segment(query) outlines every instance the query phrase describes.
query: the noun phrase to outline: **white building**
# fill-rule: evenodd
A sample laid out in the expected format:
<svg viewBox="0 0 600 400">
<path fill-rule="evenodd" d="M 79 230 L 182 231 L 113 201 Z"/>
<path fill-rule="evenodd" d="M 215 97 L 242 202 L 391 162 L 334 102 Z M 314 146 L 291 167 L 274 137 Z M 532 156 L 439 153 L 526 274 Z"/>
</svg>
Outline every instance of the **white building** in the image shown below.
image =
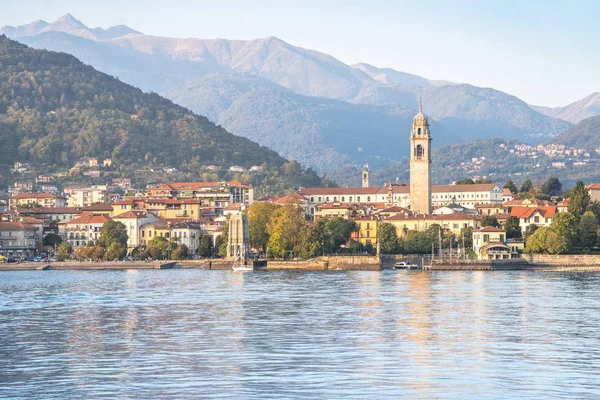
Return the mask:
<svg viewBox="0 0 600 400">
<path fill-rule="evenodd" d="M 113 220 L 124 224 L 126 228 L 128 236 L 128 240 L 127 245 L 130 249 L 140 245 L 141 243 L 140 232 L 140 228 L 144 225 L 148 223 L 157 221 L 157 218 L 154 214 L 143 211 L 129 211 L 113 217 Z"/>
<path fill-rule="evenodd" d="M 59 234 L 63 241 L 68 241 L 73 248 L 85 246 L 91 241 L 94 242 L 100 238 L 100 230 L 105 223 L 111 220 L 110 217 L 103 215 L 96 215 L 89 213 L 74 219 L 62 221 L 58 224 Z"/>
<path fill-rule="evenodd" d="M 104 203 L 108 201 L 107 192 L 107 187 L 108 186 L 104 185 L 91 186 L 93 187 L 71 189 L 68 199 L 67 204 L 70 207 L 85 207 L 90 206 L 97 203 Z"/>
</svg>

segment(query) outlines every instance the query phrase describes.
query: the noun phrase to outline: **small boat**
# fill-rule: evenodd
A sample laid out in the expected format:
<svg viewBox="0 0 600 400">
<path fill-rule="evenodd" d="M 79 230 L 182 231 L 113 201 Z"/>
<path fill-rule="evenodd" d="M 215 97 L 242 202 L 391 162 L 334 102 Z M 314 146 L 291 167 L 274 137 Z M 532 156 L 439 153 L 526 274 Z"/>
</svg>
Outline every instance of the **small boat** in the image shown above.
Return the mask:
<svg viewBox="0 0 600 400">
<path fill-rule="evenodd" d="M 253 265 L 245 265 L 241 256 L 233 263 L 232 270 L 235 272 L 244 272 L 253 271 L 254 269 Z"/>
<path fill-rule="evenodd" d="M 392 269 L 403 269 L 407 270 L 418 269 L 422 269 L 417 264 L 406 262 L 402 261 L 404 262 L 398 262 L 395 264 L 394 265 Z"/>
</svg>

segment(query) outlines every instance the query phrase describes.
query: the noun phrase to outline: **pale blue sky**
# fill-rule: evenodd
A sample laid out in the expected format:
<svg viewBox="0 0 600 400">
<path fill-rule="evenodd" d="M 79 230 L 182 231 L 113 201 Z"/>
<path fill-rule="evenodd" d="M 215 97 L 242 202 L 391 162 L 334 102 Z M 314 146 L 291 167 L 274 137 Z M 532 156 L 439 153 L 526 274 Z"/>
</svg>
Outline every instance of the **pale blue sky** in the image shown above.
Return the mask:
<svg viewBox="0 0 600 400">
<path fill-rule="evenodd" d="M 434 79 L 443 79 L 494 88 L 513 94 L 532 104 L 552 106 L 565 105 L 600 89 L 600 27 L 600 1 L 521 0 L 475 1 L 327 0 L 288 1 L 284 0 L 221 0 L 205 1 L 107 0 L 99 1 L 77 0 L 0 0 L 0 26 L 25 24 L 40 18 L 50 22 L 68 12 L 91 27 L 125 24 L 146 34 L 177 37 L 248 39 L 274 35 L 292 44 L 325 52 L 347 63 L 365 62 L 382 67 L 386 66 Z"/>
</svg>

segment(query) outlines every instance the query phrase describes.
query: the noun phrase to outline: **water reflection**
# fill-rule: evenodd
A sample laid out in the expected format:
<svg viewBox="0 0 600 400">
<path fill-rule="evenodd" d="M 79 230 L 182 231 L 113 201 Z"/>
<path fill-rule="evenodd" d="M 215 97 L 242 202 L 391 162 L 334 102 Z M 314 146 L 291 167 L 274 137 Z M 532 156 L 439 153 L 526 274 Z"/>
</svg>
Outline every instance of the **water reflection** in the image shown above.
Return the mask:
<svg viewBox="0 0 600 400">
<path fill-rule="evenodd" d="M 227 271 L 168 270 L 160 271 L 50 272 L 12 272 L 0 274 L 0 398 L 80 398 L 344 398 L 501 398 L 596 397 L 600 390 L 597 374 L 600 357 L 599 274 L 504 272 L 420 272 L 416 271 L 348 272 L 258 272 L 238 275 Z"/>
</svg>

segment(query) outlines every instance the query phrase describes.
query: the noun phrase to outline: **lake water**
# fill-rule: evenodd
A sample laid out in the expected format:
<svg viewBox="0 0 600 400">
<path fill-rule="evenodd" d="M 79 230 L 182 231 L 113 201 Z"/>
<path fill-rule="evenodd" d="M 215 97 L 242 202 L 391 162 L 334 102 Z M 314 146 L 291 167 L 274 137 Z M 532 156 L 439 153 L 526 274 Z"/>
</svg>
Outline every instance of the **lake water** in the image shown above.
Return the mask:
<svg viewBox="0 0 600 400">
<path fill-rule="evenodd" d="M 600 398 L 600 274 L 509 272 L 365 272 L 269 272 L 235 273 L 228 271 L 181 270 L 153 270 L 145 271 L 42 271 L 0 273 L 0 399 L 86 399 L 109 398 L 156 399 L 219 398 L 249 399 L 286 398 L 308 399 L 397 398 L 433 399 L 480 398 Z"/>
</svg>

